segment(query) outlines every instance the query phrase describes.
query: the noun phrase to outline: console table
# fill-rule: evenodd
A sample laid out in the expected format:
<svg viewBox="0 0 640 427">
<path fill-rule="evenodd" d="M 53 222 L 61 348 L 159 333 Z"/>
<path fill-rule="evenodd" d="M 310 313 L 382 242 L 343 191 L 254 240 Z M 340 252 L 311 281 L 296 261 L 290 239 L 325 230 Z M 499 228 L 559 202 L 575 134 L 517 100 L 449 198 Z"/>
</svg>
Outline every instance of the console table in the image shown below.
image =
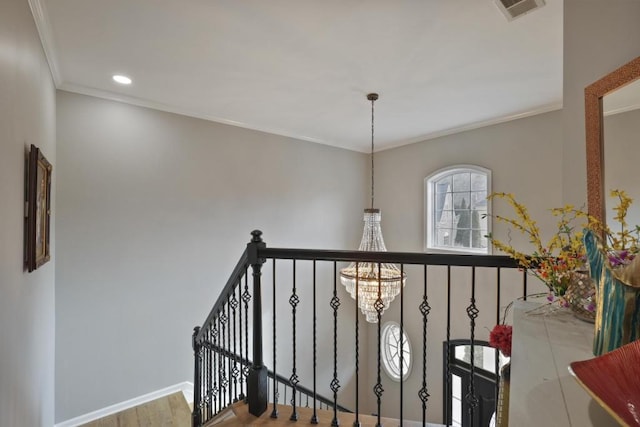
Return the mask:
<svg viewBox="0 0 640 427">
<path fill-rule="evenodd" d="M 592 358 L 593 325 L 575 318 L 568 310 L 559 310 L 552 313 L 540 308 L 543 304 L 539 302 L 517 301 L 514 303 L 509 418 L 510 425 L 516 427 L 563 426 L 584 427 L 601 427 L 618 426 L 617 422 L 596 402 L 588 394 L 569 373 L 568 368 L 570 362 Z"/>
</svg>

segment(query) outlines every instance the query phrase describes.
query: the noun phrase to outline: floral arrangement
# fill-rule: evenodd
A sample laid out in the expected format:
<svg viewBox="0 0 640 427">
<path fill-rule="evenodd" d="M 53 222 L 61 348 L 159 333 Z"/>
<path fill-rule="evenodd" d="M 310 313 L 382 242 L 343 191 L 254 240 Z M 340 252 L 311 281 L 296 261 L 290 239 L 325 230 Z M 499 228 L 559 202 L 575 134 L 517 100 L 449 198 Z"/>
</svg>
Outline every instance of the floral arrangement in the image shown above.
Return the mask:
<svg viewBox="0 0 640 427">
<path fill-rule="evenodd" d="M 572 279 L 573 272 L 585 268 L 586 255 L 582 240 L 582 231 L 589 221 L 586 213 L 569 205 L 559 208 L 551 209 L 551 214 L 558 218 L 557 231 L 548 241 L 543 241 L 539 228 L 528 212 L 527 208 L 516 200 L 512 193 L 496 193 L 489 194 L 488 199 L 504 199 L 513 209 L 515 213 L 514 218 L 497 215 L 493 215 L 497 220 L 506 223 L 514 229 L 527 236 L 534 249 L 529 255 L 517 250 L 509 244 L 497 239 L 491 234 L 486 236 L 496 248 L 516 259 L 521 267 L 542 281 L 549 289 L 549 300 L 553 301 L 557 296 L 562 306 L 568 304 L 563 298 Z"/>
<path fill-rule="evenodd" d="M 603 250 L 606 252 L 608 261 L 612 268 L 622 267 L 629 264 L 636 256 L 640 250 L 640 227 L 636 225 L 633 229 L 628 225 L 626 219 L 629 208 L 633 201 L 623 190 L 615 189 L 611 191 L 610 196 L 618 199 L 617 205 L 613 208 L 616 214 L 614 218 L 618 223 L 620 229 L 613 231 L 608 227 L 590 218 L 590 225 L 595 232 L 604 237 L 603 242 Z"/>
<path fill-rule="evenodd" d="M 503 324 L 498 324 L 490 331 L 489 340 L 489 345 L 499 350 L 504 356 L 509 357 L 511 356 L 512 342 L 512 326 Z"/>
</svg>

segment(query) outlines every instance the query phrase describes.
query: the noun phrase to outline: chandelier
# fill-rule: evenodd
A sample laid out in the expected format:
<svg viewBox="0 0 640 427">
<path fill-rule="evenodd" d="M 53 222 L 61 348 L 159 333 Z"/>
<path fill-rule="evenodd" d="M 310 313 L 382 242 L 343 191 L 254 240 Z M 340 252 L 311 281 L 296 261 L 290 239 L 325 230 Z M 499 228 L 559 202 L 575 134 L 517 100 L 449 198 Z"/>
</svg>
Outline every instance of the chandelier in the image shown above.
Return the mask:
<svg viewBox="0 0 640 427">
<path fill-rule="evenodd" d="M 358 305 L 365 317 L 367 322 L 378 323 L 378 311 L 376 307 L 381 305 L 377 303 L 379 299 L 382 305 L 380 315 L 387 309 L 406 281 L 406 276 L 395 264 L 381 263 L 360 262 L 352 263 L 347 267 L 340 270 L 340 280 L 352 297 L 358 301 Z M 377 93 L 369 93 L 366 98 L 371 102 L 371 209 L 364 209 L 364 226 L 362 239 L 359 247 L 359 251 L 367 251 L 382 252 L 386 251 L 381 228 L 381 213 L 379 209 L 374 208 L 374 102 L 379 98 Z"/>
</svg>

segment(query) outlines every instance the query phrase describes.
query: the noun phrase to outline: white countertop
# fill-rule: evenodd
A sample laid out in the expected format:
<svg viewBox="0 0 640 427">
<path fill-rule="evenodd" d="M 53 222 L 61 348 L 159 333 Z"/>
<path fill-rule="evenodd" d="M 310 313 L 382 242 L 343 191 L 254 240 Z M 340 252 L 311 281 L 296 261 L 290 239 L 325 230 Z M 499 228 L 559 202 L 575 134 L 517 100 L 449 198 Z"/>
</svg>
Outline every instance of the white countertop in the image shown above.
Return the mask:
<svg viewBox="0 0 640 427">
<path fill-rule="evenodd" d="M 594 357 L 592 351 L 593 325 L 575 318 L 569 310 L 558 310 L 551 313 L 544 309 L 540 310 L 541 303 L 535 302 L 516 301 L 514 304 L 509 417 L 510 425 L 517 427 L 537 427 L 541 426 L 556 427 L 572 426 L 577 427 L 598 427 L 619 426 L 612 417 L 598 404 L 586 392 L 569 373 L 568 366 L 573 361 L 590 359 Z"/>
</svg>

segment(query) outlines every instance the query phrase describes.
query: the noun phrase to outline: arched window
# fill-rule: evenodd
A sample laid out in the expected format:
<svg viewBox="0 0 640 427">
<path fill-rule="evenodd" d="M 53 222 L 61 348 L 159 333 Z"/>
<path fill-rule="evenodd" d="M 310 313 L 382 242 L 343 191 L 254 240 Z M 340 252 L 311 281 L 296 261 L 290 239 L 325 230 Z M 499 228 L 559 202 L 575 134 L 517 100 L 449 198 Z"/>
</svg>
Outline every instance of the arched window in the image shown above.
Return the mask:
<svg viewBox="0 0 640 427">
<path fill-rule="evenodd" d="M 385 371 L 389 377 L 395 381 L 405 380 L 410 375 L 412 364 L 411 344 L 407 335 L 396 322 L 391 321 L 384 324 L 382 328 L 381 339 L 381 351 L 383 366 Z"/>
<path fill-rule="evenodd" d="M 459 165 L 439 170 L 425 179 L 425 251 L 437 250 L 489 254 L 491 247 L 485 236 L 490 232 L 491 222 L 486 215 L 491 213 L 490 202 L 486 198 L 491 191 L 491 171 L 482 167 L 471 165 Z"/>
</svg>

